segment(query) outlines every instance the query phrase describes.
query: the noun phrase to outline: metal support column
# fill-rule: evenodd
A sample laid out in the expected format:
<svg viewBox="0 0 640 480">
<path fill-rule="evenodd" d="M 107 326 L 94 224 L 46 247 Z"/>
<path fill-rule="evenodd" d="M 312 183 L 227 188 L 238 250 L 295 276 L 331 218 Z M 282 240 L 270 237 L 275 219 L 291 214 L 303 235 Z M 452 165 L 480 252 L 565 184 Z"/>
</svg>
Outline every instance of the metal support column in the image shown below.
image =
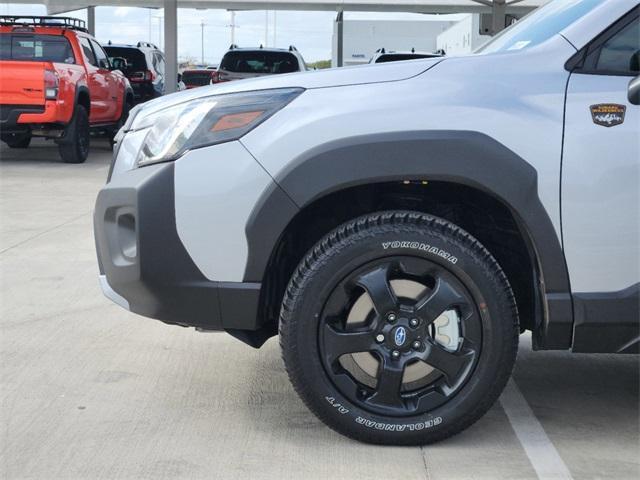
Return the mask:
<svg viewBox="0 0 640 480">
<path fill-rule="evenodd" d="M 229 25 L 230 29 L 231 41 L 231 45 L 235 45 L 235 31 L 236 27 L 235 18 L 235 11 L 231 11 L 231 24 Z"/>
<path fill-rule="evenodd" d="M 164 42 L 165 60 L 166 64 L 165 69 L 165 93 L 171 93 L 177 90 L 178 65 L 177 56 L 177 0 L 164 0 Z"/>
<path fill-rule="evenodd" d="M 89 32 L 92 36 L 95 36 L 95 8 L 94 6 L 91 6 L 87 7 L 87 25 Z"/>
<path fill-rule="evenodd" d="M 344 63 L 343 54 L 344 56 L 344 24 L 343 19 L 344 15 L 342 9 L 338 13 L 336 20 L 337 47 L 337 67 L 342 67 Z"/>
<path fill-rule="evenodd" d="M 492 35 L 495 35 L 501 31 L 505 29 L 506 19 L 506 0 L 493 0 L 492 5 Z"/>
</svg>

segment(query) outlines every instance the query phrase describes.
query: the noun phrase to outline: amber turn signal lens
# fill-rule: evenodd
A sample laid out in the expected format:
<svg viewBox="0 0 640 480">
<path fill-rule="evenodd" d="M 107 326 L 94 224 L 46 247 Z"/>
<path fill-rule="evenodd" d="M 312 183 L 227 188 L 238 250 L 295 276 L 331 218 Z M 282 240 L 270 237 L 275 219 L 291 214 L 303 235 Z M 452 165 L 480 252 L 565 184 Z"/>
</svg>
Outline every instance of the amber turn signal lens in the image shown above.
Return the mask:
<svg viewBox="0 0 640 480">
<path fill-rule="evenodd" d="M 255 120 L 265 112 L 263 111 L 254 111 L 250 112 L 246 112 L 224 115 L 218 120 L 211 130 L 214 131 L 222 131 L 245 127 L 246 126 Z"/>
</svg>

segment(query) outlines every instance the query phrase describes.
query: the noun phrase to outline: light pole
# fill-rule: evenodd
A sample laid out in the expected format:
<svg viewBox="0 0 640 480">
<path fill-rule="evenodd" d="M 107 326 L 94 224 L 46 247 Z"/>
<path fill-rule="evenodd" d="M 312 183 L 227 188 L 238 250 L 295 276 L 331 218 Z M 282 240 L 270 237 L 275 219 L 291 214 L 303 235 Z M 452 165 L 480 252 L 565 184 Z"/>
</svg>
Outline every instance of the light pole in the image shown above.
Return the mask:
<svg viewBox="0 0 640 480">
<path fill-rule="evenodd" d="M 201 63 L 204 67 L 205 64 L 204 57 L 204 29 L 206 24 L 205 24 L 204 20 L 201 20 Z"/>
<path fill-rule="evenodd" d="M 235 16 L 235 11 L 232 10 L 230 13 L 231 15 L 231 21 L 230 25 L 227 26 L 230 27 L 231 42 L 231 46 L 235 44 L 235 31 L 236 27 Z"/>
</svg>

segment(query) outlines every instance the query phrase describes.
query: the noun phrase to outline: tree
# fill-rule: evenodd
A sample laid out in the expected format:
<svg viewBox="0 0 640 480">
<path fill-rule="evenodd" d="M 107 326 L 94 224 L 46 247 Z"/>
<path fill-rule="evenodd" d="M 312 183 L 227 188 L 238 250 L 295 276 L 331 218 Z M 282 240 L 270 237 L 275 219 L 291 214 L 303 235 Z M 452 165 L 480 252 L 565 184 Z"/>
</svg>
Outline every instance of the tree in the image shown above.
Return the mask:
<svg viewBox="0 0 640 480">
<path fill-rule="evenodd" d="M 308 64 L 308 67 L 314 69 L 322 69 L 331 68 L 331 60 L 322 60 L 311 63 Z"/>
</svg>

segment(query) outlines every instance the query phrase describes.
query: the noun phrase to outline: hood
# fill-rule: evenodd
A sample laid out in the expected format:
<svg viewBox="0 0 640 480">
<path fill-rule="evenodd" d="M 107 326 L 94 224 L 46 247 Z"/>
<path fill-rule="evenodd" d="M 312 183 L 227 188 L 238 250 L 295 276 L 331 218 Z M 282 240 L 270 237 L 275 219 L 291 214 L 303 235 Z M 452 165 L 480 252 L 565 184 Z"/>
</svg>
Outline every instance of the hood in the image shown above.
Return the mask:
<svg viewBox="0 0 640 480">
<path fill-rule="evenodd" d="M 131 118 L 141 112 L 150 113 L 191 100 L 215 95 L 276 88 L 301 87 L 307 89 L 312 89 L 387 82 L 401 81 L 421 74 L 444 60 L 442 57 L 426 59 L 338 68 L 288 74 L 266 76 L 217 84 L 186 91 L 179 92 L 164 96 L 140 105 L 132 111 Z"/>
</svg>

